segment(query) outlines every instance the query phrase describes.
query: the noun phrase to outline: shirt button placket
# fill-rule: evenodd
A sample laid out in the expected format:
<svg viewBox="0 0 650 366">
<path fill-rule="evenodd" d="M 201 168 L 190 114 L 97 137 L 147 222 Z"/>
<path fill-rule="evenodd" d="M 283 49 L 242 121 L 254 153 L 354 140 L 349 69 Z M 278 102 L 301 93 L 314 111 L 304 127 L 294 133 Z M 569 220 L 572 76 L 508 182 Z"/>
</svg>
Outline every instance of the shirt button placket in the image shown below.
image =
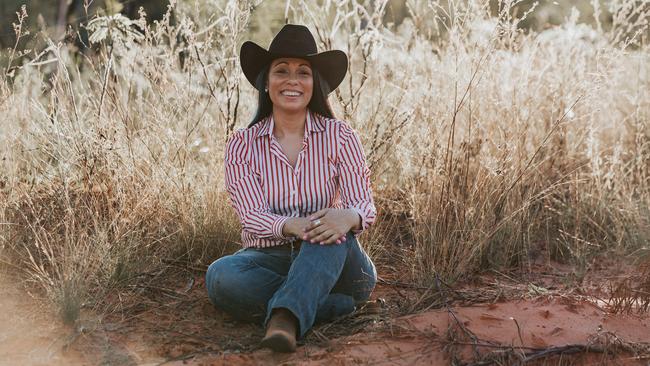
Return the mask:
<svg viewBox="0 0 650 366">
<path fill-rule="evenodd" d="M 302 215 L 301 202 L 301 198 L 299 193 L 298 195 L 298 193 L 300 186 L 299 181 L 300 183 L 300 173 L 299 169 L 295 169 L 293 178 L 294 184 L 294 188 L 293 195 L 296 199 L 296 205 L 298 209 L 298 216 Z"/>
<path fill-rule="evenodd" d="M 296 200 L 297 192 L 297 181 L 295 173 L 296 171 L 294 168 L 294 173 L 292 177 L 291 192 L 291 200 L 292 206 L 296 207 L 297 205 L 297 198 Z"/>
</svg>

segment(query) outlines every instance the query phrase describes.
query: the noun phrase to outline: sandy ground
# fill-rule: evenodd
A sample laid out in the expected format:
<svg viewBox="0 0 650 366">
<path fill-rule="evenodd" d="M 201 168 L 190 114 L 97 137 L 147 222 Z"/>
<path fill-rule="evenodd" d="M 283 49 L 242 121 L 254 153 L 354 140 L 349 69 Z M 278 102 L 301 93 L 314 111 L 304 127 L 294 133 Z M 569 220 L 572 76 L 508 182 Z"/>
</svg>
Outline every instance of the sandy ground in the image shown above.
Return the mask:
<svg viewBox="0 0 650 366">
<path fill-rule="evenodd" d="M 592 285 L 584 284 L 578 292 L 572 284 L 567 285 L 562 269 L 554 268 L 550 275 L 545 272 L 516 276 L 488 276 L 458 292 L 450 288 L 442 292 L 410 287 L 387 279 L 378 287 L 375 296 L 385 299 L 386 306 L 378 313 L 360 312 L 332 323 L 318 326 L 303 340 L 296 354 L 275 354 L 257 346 L 263 332 L 259 325 L 238 323 L 212 307 L 207 299 L 201 273 L 182 271 L 165 279 L 153 278 L 150 285 L 143 285 L 120 309 L 100 318 L 87 312 L 75 327 L 61 326 L 56 315 L 36 306 L 36 301 L 5 277 L 0 283 L 0 365 L 275 365 L 279 364 L 330 365 L 369 364 L 376 365 L 425 365 L 470 364 L 477 361 L 505 364 L 526 360 L 526 364 L 571 365 L 650 365 L 650 314 L 613 314 L 599 297 L 585 294 L 584 288 L 599 296 L 602 288 L 595 284 L 624 274 L 618 273 L 593 273 Z M 585 352 L 588 344 L 593 352 Z"/>
<path fill-rule="evenodd" d="M 650 337 L 650 319 L 633 316 L 609 314 L 588 302 L 577 303 L 555 298 L 526 300 L 458 308 L 452 311 L 461 323 L 485 344 L 510 346 L 516 349 L 523 345 L 529 353 L 534 349 L 547 349 L 553 346 L 563 346 L 593 343 L 599 337 L 605 341 L 648 342 Z M 178 361 L 168 363 L 172 365 L 191 364 L 195 365 L 232 364 L 238 363 L 271 365 L 277 364 L 334 365 L 369 364 L 376 365 L 448 365 L 455 356 L 461 361 L 469 362 L 474 357 L 470 346 L 459 346 L 454 350 L 444 349 L 447 344 L 446 333 L 455 323 L 454 317 L 447 309 L 429 311 L 419 314 L 400 317 L 393 320 L 391 325 L 370 326 L 362 333 L 331 340 L 328 345 L 304 345 L 295 355 L 276 355 L 266 350 L 260 350 L 244 355 L 225 354 L 196 357 L 190 363 Z M 570 361 L 574 364 L 593 364 L 648 365 L 650 359 L 635 359 L 632 353 L 610 355 L 602 353 L 587 354 L 583 352 Z M 486 349 L 478 346 L 478 352 L 485 356 Z M 546 361 L 555 364 L 561 361 L 557 358 Z"/>
<path fill-rule="evenodd" d="M 57 317 L 41 304 L 41 306 L 28 294 L 23 291 L 5 275 L 0 275 L 0 365 L 56 365 L 87 364 L 86 359 L 82 353 L 67 346 L 73 338 L 69 328 L 60 324 Z"/>
</svg>

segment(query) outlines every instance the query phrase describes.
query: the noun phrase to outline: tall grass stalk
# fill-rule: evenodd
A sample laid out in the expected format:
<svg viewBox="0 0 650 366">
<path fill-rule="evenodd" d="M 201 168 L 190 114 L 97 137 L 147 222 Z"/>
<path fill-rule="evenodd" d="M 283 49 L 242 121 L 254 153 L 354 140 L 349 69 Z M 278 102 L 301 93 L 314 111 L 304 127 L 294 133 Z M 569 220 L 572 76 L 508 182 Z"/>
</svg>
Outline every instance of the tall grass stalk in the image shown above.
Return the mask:
<svg viewBox="0 0 650 366">
<path fill-rule="evenodd" d="M 448 279 L 462 279 L 492 268 L 526 267 L 538 258 L 570 260 L 586 269 L 595 253 L 610 250 L 625 251 L 645 245 L 650 237 L 650 132 L 650 50 L 646 42 L 648 11 L 635 1 L 617 1 L 608 9 L 598 8 L 599 19 L 607 13 L 617 20 L 608 25 L 579 23 L 576 11 L 562 25 L 541 31 L 520 29 L 523 19 L 536 13 L 516 8 L 520 2 L 502 0 L 496 10 L 483 2 L 449 1 L 407 1 L 410 15 L 399 25 L 385 23 L 388 1 L 300 1 L 283 2 L 278 17 L 310 26 L 321 49 L 343 49 L 350 57 L 348 77 L 330 98 L 336 113 L 359 131 L 365 146 L 380 217 L 362 240 L 376 260 L 411 269 L 408 280 L 426 283 L 438 274 Z M 234 129 L 245 126 L 254 112 L 256 95 L 238 70 L 238 46 L 246 39 L 268 39 L 268 34 L 255 34 L 253 24 L 275 24 L 258 11 L 265 2 L 209 1 L 173 4 L 178 23 L 171 25 L 168 18 L 154 25 L 115 16 L 96 19 L 91 27 L 92 50 L 80 54 L 73 46 L 44 38 L 49 47 L 3 69 L 0 87 L 0 197 L 0 255 L 6 268 L 30 277 L 59 306 L 65 319 L 73 321 L 85 305 L 105 310 L 111 295 L 137 283 L 140 274 L 180 260 L 201 267 L 236 247 L 240 228 L 222 185 L 223 145 Z"/>
</svg>

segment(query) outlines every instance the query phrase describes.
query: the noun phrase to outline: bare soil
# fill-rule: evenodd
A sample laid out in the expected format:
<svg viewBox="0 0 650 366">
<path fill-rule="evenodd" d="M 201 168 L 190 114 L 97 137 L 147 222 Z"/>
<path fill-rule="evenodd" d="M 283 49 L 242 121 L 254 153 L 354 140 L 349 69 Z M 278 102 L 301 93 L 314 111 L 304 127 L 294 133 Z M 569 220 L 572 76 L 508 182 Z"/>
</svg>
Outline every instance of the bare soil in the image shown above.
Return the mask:
<svg viewBox="0 0 650 366">
<path fill-rule="evenodd" d="M 5 277 L 0 283 L 0 365 L 7 365 L 264 365 L 338 365 L 361 364 L 384 365 L 510 364 L 569 365 L 648 365 L 650 361 L 650 313 L 612 313 L 607 294 L 612 285 L 634 273 L 635 267 L 604 258 L 591 264 L 590 271 L 579 275 L 570 266 L 548 263 L 520 273 L 492 273 L 481 276 L 474 283 L 450 286 L 439 280 L 429 287 L 419 287 L 400 282 L 395 275 L 384 275 L 373 297 L 383 299 L 384 307 L 364 310 L 330 323 L 317 325 L 301 343 L 295 354 L 277 354 L 257 347 L 264 331 L 260 325 L 236 322 L 210 304 L 206 296 L 202 272 L 172 265 L 135 288 L 114 295 L 108 302 L 121 304 L 102 317 L 85 310 L 76 326 L 64 327 L 56 315 L 38 306 L 36 301 L 19 286 Z M 379 273 L 393 273 L 388 267 Z"/>
<path fill-rule="evenodd" d="M 83 353 L 76 349 L 68 347 L 72 339 L 70 329 L 62 325 L 58 317 L 45 306 L 40 303 L 7 276 L 0 274 L 0 365 L 76 365 L 89 364 L 88 360 Z"/>
</svg>

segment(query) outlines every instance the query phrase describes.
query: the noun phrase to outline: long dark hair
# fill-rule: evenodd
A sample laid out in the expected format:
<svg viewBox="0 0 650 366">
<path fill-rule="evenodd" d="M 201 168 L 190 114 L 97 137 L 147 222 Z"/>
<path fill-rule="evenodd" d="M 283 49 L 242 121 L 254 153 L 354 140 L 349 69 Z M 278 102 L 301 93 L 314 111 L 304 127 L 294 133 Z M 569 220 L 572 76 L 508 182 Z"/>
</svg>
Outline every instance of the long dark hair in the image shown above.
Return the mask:
<svg viewBox="0 0 650 366">
<path fill-rule="evenodd" d="M 328 118 L 335 118 L 328 101 L 327 96 L 331 91 L 327 82 L 322 77 L 316 68 L 312 68 L 313 82 L 313 91 L 311 99 L 308 105 L 308 109 L 313 112 Z M 273 104 L 268 93 L 263 91 L 266 86 L 270 65 L 262 70 L 257 76 L 255 86 L 258 91 L 258 106 L 254 117 L 248 126 L 251 127 L 263 119 L 271 115 L 273 110 Z"/>
</svg>

